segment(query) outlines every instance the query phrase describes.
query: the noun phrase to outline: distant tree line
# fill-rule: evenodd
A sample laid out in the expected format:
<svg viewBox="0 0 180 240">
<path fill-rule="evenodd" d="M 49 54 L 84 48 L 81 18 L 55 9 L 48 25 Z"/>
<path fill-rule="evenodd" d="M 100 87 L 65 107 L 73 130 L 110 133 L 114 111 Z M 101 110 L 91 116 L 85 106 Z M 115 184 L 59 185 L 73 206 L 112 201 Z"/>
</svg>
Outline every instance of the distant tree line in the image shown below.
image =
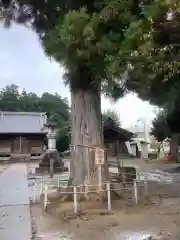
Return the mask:
<svg viewBox="0 0 180 240">
<path fill-rule="evenodd" d="M 12 84 L 8 85 L 0 91 L 0 111 L 13 111 L 36 112 L 46 112 L 48 118 L 52 120 L 56 124 L 57 128 L 57 148 L 59 151 L 63 151 L 67 149 L 69 143 L 69 139 L 68 126 L 70 118 L 70 110 L 67 99 L 63 98 L 57 93 L 53 94 L 45 92 L 40 96 L 32 92 L 27 92 L 24 88 L 21 92 L 20 89 L 17 85 Z"/>
</svg>

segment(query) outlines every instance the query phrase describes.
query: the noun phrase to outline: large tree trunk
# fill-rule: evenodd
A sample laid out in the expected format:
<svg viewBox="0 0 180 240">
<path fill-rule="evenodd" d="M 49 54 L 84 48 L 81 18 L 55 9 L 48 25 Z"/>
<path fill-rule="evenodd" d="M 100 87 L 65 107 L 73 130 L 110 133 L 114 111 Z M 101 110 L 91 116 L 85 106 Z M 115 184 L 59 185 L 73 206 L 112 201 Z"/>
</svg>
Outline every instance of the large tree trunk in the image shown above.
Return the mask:
<svg viewBox="0 0 180 240">
<path fill-rule="evenodd" d="M 100 91 L 94 91 L 86 90 L 88 91 L 81 90 L 72 91 L 71 97 L 72 105 L 72 122 L 71 145 L 72 143 L 71 152 L 71 159 L 70 168 L 71 172 L 70 174 L 73 184 L 79 185 L 88 184 L 94 184 L 98 183 L 98 169 L 96 164 L 95 166 L 94 152 L 91 148 L 83 147 L 83 145 L 91 147 L 99 146 L 104 148 L 104 143 L 102 126 L 101 109 Z M 108 168 L 106 160 L 105 163 L 101 168 L 102 180 L 108 180 Z"/>
<path fill-rule="evenodd" d="M 180 161 L 179 154 L 179 134 L 173 133 L 171 137 L 170 143 L 169 156 L 169 161 L 172 162 L 178 162 Z"/>
</svg>

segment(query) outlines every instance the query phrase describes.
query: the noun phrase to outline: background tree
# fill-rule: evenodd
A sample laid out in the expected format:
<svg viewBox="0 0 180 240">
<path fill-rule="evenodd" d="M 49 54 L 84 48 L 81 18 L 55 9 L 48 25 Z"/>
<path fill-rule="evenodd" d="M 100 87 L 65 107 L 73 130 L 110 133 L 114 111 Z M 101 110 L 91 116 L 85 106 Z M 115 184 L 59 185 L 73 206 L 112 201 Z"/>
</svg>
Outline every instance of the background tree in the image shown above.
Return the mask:
<svg viewBox="0 0 180 240">
<path fill-rule="evenodd" d="M 65 126 L 58 129 L 57 134 L 57 140 L 56 145 L 57 149 L 59 152 L 63 152 L 69 149 L 70 139 L 70 134 L 68 125 L 65 125 Z"/>
<path fill-rule="evenodd" d="M 176 109 L 175 109 L 172 111 L 168 111 L 166 110 L 160 111 L 156 118 L 154 119 L 152 123 L 153 123 L 152 133 L 156 138 L 158 141 L 162 142 L 164 139 L 169 138 L 170 138 L 170 148 L 169 152 L 170 160 L 173 161 L 179 162 L 180 161 L 179 156 L 179 140 L 180 134 L 179 119 L 180 115 L 179 106 L 177 105 Z"/>
<path fill-rule="evenodd" d="M 114 121 L 119 125 L 121 125 L 119 114 L 114 110 L 112 109 L 108 109 L 102 113 L 102 118 L 103 122 L 104 122 L 108 120 L 110 118 Z"/>
<path fill-rule="evenodd" d="M 179 92 L 180 88 L 179 79 L 180 74 L 179 73 L 180 66 L 179 57 L 179 42 L 180 38 L 179 29 L 180 24 L 179 3 L 171 2 L 168 4 L 164 1 L 156 1 L 156 3 L 152 5 L 142 5 L 144 9 L 144 13 L 147 18 L 141 21 L 137 20 L 131 25 L 131 30 L 128 34 L 128 38 L 126 39 L 124 52 L 120 49 L 111 57 L 111 61 L 108 67 L 107 71 L 116 78 L 123 73 L 123 64 L 127 65 L 126 69 L 125 88 L 131 91 L 136 92 L 141 99 L 149 101 L 157 106 L 164 108 L 167 113 L 167 117 L 166 121 L 171 133 L 171 142 L 170 155 L 172 160 L 177 160 L 178 156 L 179 142 L 178 138 L 179 130 L 178 122 L 179 114 Z M 161 121 L 161 127 L 164 126 Z M 168 16 L 171 12 L 171 17 Z M 137 48 L 135 49 L 135 44 Z M 121 61 L 123 58 L 123 63 Z"/>
<path fill-rule="evenodd" d="M 31 92 L 27 92 L 25 89 L 21 92 L 19 91 L 19 87 L 13 84 L 12 85 L 8 85 L 0 91 L 0 111 L 14 111 L 37 112 L 46 112 L 49 119 L 53 120 L 57 127 L 57 149 L 61 152 L 67 150 L 69 146 L 69 136 L 68 129 L 70 117 L 69 107 L 68 104 L 67 99 L 63 99 L 60 95 L 56 94 L 51 94 L 46 92 L 39 96 L 36 94 Z"/>
<path fill-rule="evenodd" d="M 158 142 L 161 142 L 167 138 L 171 136 L 171 134 L 167 121 L 167 113 L 163 110 L 161 110 L 157 115 L 153 121 L 152 120 L 152 125 L 151 134 L 156 138 Z"/>
</svg>

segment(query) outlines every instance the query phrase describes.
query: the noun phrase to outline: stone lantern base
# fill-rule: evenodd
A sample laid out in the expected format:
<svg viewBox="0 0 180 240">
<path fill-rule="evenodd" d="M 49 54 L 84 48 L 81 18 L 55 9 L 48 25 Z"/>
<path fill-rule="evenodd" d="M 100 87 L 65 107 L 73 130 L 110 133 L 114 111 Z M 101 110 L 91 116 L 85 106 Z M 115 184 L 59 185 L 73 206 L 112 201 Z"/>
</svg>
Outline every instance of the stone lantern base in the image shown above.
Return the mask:
<svg viewBox="0 0 180 240">
<path fill-rule="evenodd" d="M 68 168 L 63 166 L 65 165 L 64 164 L 61 157 L 60 156 L 59 152 L 55 149 L 51 150 L 47 149 L 49 150 L 46 150 L 40 163 L 38 168 L 36 168 L 36 173 L 50 173 L 50 164 L 52 160 L 53 164 L 53 171 L 54 173 L 58 173 L 66 171 L 68 171 Z"/>
</svg>

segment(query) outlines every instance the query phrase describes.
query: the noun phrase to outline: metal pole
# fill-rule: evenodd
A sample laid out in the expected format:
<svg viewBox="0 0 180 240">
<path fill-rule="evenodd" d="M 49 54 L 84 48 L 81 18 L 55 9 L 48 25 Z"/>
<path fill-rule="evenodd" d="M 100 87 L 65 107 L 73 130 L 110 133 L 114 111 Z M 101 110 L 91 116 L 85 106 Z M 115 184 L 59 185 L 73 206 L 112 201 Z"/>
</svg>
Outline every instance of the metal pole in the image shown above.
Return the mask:
<svg viewBox="0 0 180 240">
<path fill-rule="evenodd" d="M 98 166 L 98 168 L 99 182 L 99 191 L 101 191 L 102 187 L 102 168 L 100 163 Z"/>
<path fill-rule="evenodd" d="M 137 185 L 137 181 L 138 180 L 134 179 L 134 185 L 133 183 L 134 189 L 134 196 L 135 204 L 138 204 L 138 198 Z"/>
<path fill-rule="evenodd" d="M 108 209 L 110 212 L 111 208 L 111 195 L 110 188 L 110 184 L 108 181 L 107 185 L 107 189 L 108 203 Z"/>
<path fill-rule="evenodd" d="M 74 189 L 74 213 L 77 214 L 77 188 L 75 185 L 73 189 Z"/>
<path fill-rule="evenodd" d="M 48 188 L 47 184 L 45 184 L 44 189 L 44 210 L 46 210 L 47 206 L 47 196 Z"/>
</svg>

